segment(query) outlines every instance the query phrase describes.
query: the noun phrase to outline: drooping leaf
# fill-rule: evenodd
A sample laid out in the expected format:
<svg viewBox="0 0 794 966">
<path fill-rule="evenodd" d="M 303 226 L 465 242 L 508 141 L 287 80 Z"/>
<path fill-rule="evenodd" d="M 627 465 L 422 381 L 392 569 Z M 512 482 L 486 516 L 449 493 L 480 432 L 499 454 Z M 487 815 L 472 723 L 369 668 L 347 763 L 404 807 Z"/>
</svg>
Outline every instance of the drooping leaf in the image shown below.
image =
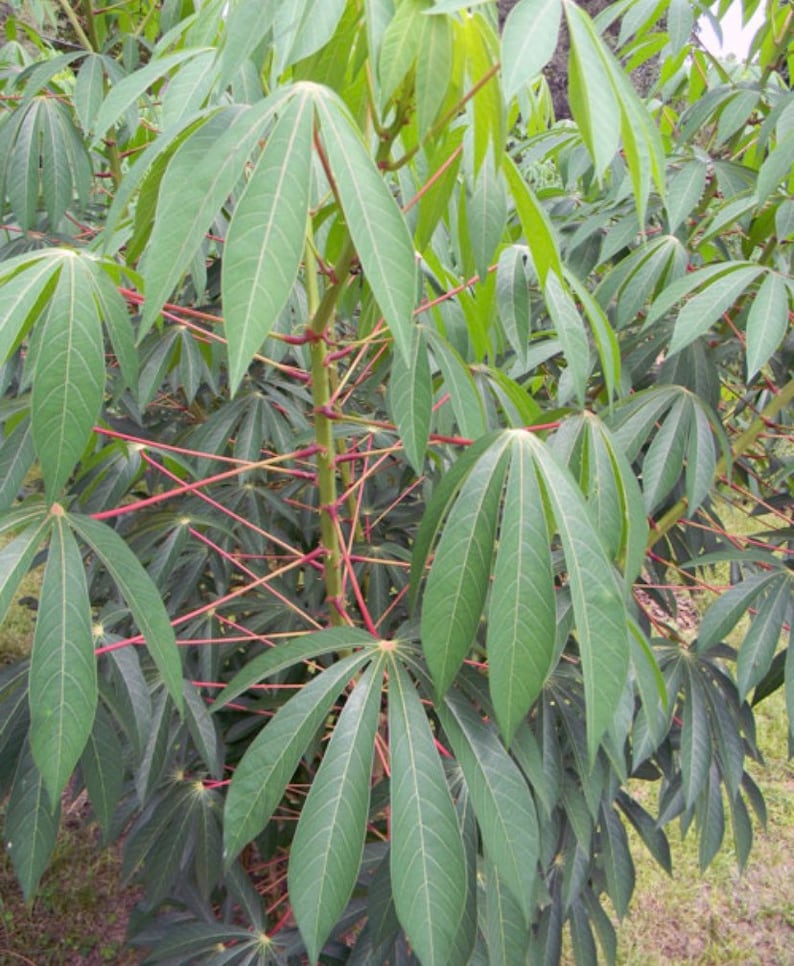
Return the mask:
<svg viewBox="0 0 794 966">
<path fill-rule="evenodd" d="M 0 547 L 0 623 L 4 619 L 22 580 L 27 573 L 50 526 L 50 520 L 42 513 L 42 518 L 37 522 L 31 523 L 11 541 Z"/>
<path fill-rule="evenodd" d="M 289 868 L 289 889 L 296 920 L 306 943 L 310 961 L 314 962 L 351 896 L 360 867 L 369 807 L 371 771 L 383 673 L 382 661 L 366 670 L 346 701 L 308 795 L 292 844 Z"/>
<path fill-rule="evenodd" d="M 768 587 L 764 601 L 758 608 L 750 627 L 738 650 L 736 673 L 740 700 L 744 700 L 751 688 L 760 682 L 770 667 L 787 618 L 791 613 L 794 587 L 787 572 L 777 574 L 777 580 Z"/>
<path fill-rule="evenodd" d="M 10 431 L 0 445 L 0 512 L 12 506 L 16 500 L 26 477 L 35 458 L 30 422 L 30 418 L 25 418 Z"/>
<path fill-rule="evenodd" d="M 484 407 L 470 371 L 454 348 L 433 329 L 427 328 L 424 333 L 444 378 L 444 385 L 450 396 L 450 402 L 461 433 L 469 439 L 476 440 L 482 436 L 486 429 Z"/>
<path fill-rule="evenodd" d="M 69 515 L 69 524 L 98 556 L 118 587 L 146 641 L 147 647 L 176 706 L 181 709 L 183 700 L 181 660 L 171 623 L 160 593 L 149 577 L 139 560 L 120 536 L 106 524 L 81 515 Z"/>
<path fill-rule="evenodd" d="M 756 375 L 780 344 L 789 328 L 789 313 L 788 309 L 789 297 L 785 283 L 777 273 L 768 273 L 755 294 L 746 324 L 747 342 L 746 366 L 748 382 Z"/>
<path fill-rule="evenodd" d="M 541 285 L 545 285 L 549 272 L 554 272 L 557 276 L 562 277 L 563 271 L 558 242 L 548 216 L 509 155 L 503 158 L 503 171 L 534 263 Z"/>
<path fill-rule="evenodd" d="M 590 368 L 590 360 L 589 344 L 583 322 L 574 302 L 563 286 L 560 279 L 553 271 L 547 275 L 544 293 L 547 307 L 557 333 L 573 382 L 580 405 L 584 405 L 584 392 Z"/>
<path fill-rule="evenodd" d="M 308 745 L 346 684 L 360 667 L 370 659 L 370 653 L 364 652 L 342 659 L 308 683 L 278 711 L 267 726 L 261 730 L 249 747 L 236 769 L 226 799 L 224 825 L 224 861 L 227 869 L 245 845 L 260 833 L 269 820 Z"/>
<path fill-rule="evenodd" d="M 30 669 L 31 745 L 33 757 L 52 802 L 57 801 L 82 753 L 92 729 L 98 697 L 97 673 L 92 632 L 91 613 L 82 555 L 63 515 L 53 514 L 50 544 L 41 590 Z"/>
<path fill-rule="evenodd" d="M 709 608 L 704 615 L 699 628 L 697 642 L 697 651 L 702 654 L 725 638 L 734 628 L 741 617 L 757 598 L 779 579 L 779 571 L 757 573 L 736 584 L 721 595 Z"/>
<path fill-rule="evenodd" d="M 93 810 L 102 828 L 105 840 L 109 838 L 115 812 L 124 784 L 123 749 L 111 718 L 101 705 L 97 709 L 95 722 L 80 760 L 80 764 Z"/>
<path fill-rule="evenodd" d="M 523 911 L 499 874 L 496 865 L 486 858 L 485 899 L 485 939 L 488 955 L 488 963 L 501 966 L 525 961 L 529 944 L 529 930 L 525 924 Z"/>
<path fill-rule="evenodd" d="M 396 660 L 391 666 L 389 677 L 389 742 L 391 758 L 391 877 L 397 915 L 423 965 L 438 966 L 448 962 L 464 913 L 467 894 L 466 861 L 458 822 L 424 709 L 409 678 Z"/>
<path fill-rule="evenodd" d="M 608 894 L 614 905 L 619 917 L 623 918 L 627 913 L 630 900 L 634 890 L 635 876 L 634 864 L 630 853 L 628 839 L 623 825 L 614 809 L 610 806 L 603 805 L 601 809 L 600 838 Z"/>
</svg>

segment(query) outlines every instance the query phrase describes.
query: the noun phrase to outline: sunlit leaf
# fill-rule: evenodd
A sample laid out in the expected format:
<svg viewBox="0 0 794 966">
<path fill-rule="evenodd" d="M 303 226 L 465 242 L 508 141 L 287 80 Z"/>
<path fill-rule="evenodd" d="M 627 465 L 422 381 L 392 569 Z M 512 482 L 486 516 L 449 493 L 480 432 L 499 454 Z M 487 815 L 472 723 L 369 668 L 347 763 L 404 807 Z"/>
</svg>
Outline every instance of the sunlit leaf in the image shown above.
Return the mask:
<svg viewBox="0 0 794 966">
<path fill-rule="evenodd" d="M 557 45 L 562 7 L 560 0 L 522 0 L 511 9 L 504 26 L 502 37 L 502 65 L 504 93 L 508 100 L 544 68 L 553 55 Z"/>
</svg>

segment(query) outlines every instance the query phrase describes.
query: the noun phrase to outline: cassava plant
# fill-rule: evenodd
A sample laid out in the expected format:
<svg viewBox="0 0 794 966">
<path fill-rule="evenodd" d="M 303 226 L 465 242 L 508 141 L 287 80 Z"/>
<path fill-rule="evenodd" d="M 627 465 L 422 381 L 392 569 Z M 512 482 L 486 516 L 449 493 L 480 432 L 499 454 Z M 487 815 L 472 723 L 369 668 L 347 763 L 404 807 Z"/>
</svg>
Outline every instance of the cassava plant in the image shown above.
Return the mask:
<svg viewBox="0 0 794 966">
<path fill-rule="evenodd" d="M 575 961 L 615 960 L 615 923 L 628 910 L 635 878 L 626 825 L 668 869 L 667 823 L 695 833 L 705 868 L 731 828 L 739 865 L 745 864 L 764 799 L 744 765 L 756 756 L 752 705 L 783 684 L 794 708 L 794 658 L 780 636 L 791 629 L 791 359 L 794 103 L 789 87 L 792 5 L 770 0 L 748 64 L 721 62 L 697 45 L 698 3 L 623 0 L 594 19 L 571 0 L 519 0 L 499 32 L 496 3 L 445 0 L 165 0 L 163 4 L 61 0 L 8 16 L 0 59 L 0 393 L 0 617 L 29 568 L 44 569 L 31 659 L 0 674 L 0 766 L 7 844 L 25 895 L 33 896 L 53 846 L 63 799 L 86 793 L 107 842 L 124 835 L 125 873 L 146 886 L 132 931 L 152 963 L 556 963 L 567 928 Z M 555 122 L 542 73 L 565 24 L 572 120 Z M 719 519 L 726 497 L 767 516 L 752 537 L 730 532 Z M 630 73 L 652 60 L 658 81 L 645 99 L 635 93 Z M 694 595 L 705 614 L 695 635 L 682 628 L 677 611 Z M 654 783 L 653 807 L 630 778 Z"/>
</svg>

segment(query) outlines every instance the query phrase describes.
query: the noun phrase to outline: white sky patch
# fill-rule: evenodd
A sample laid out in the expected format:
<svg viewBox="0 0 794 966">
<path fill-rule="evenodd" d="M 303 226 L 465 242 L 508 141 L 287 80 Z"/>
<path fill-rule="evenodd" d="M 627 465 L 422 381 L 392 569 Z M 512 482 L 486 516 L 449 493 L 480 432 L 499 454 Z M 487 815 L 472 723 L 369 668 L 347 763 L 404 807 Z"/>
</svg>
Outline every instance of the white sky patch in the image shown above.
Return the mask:
<svg viewBox="0 0 794 966">
<path fill-rule="evenodd" d="M 754 35 L 763 22 L 765 17 L 764 4 L 760 6 L 746 26 L 742 25 L 742 4 L 736 0 L 729 9 L 721 21 L 722 39 L 722 46 L 707 17 L 700 20 L 700 39 L 704 46 L 715 56 L 727 56 L 731 54 L 739 60 L 745 60 L 748 54 L 750 44 Z"/>
</svg>

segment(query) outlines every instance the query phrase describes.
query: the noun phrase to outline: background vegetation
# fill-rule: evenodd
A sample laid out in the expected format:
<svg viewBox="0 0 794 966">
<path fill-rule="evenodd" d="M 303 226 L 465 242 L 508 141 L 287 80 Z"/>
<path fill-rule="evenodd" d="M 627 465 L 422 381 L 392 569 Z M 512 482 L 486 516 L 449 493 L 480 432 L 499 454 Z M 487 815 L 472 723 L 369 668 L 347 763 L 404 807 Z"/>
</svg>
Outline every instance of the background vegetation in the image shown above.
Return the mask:
<svg viewBox="0 0 794 966">
<path fill-rule="evenodd" d="M 791 337 L 791 5 L 769 1 L 748 68 L 718 63 L 691 40 L 697 4 L 610 4 L 595 20 L 569 0 L 520 0 L 500 27 L 497 4 L 392 0 L 71 5 L 66 0 L 8 17 L 2 55 L 0 313 L 0 535 L 0 615 L 8 611 L 30 569 L 42 572 L 32 655 L 0 672 L 0 765 L 7 849 L 25 896 L 33 899 L 56 844 L 60 816 L 88 801 L 106 842 L 123 841 L 122 873 L 144 889 L 132 930 L 151 962 L 502 962 L 617 959 L 615 921 L 629 912 L 639 847 L 669 871 L 671 822 L 695 838 L 698 868 L 708 867 L 729 834 L 741 868 L 767 810 L 751 766 L 760 759 L 754 710 L 783 688 L 790 721 L 794 695 L 791 647 Z M 557 120 L 543 71 L 565 26 L 570 120 Z M 760 514 L 739 526 L 719 492 Z M 657 79 L 640 97 L 631 80 L 644 64 Z"/>
</svg>

